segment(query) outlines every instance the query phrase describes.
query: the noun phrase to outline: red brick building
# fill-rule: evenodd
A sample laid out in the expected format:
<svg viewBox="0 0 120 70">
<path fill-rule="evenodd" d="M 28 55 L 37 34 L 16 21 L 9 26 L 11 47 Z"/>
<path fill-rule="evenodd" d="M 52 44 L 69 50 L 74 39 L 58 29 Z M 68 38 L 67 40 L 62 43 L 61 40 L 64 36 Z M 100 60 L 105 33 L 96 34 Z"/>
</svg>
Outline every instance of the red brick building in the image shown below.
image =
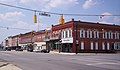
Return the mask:
<svg viewBox="0 0 120 70">
<path fill-rule="evenodd" d="M 33 44 L 37 46 L 37 47 L 34 48 L 35 50 L 44 49 L 52 50 L 60 52 L 70 52 L 74 53 L 83 52 L 113 52 L 115 50 L 120 50 L 120 26 L 118 25 L 114 25 L 98 23 L 87 22 L 79 21 L 74 21 L 74 19 L 72 19 L 72 21 L 67 22 L 64 24 L 52 25 L 52 26 L 51 30 L 43 30 L 36 32 L 34 31 L 23 34 L 18 35 L 10 37 L 7 43 L 10 41 L 10 45 L 13 46 L 17 46 L 15 45 L 19 44 L 19 46 L 25 46 L 29 44 Z"/>
<path fill-rule="evenodd" d="M 41 30 L 37 32 L 35 32 L 34 39 L 34 43 L 35 47 L 34 45 L 34 51 L 39 51 L 43 49 L 46 49 L 46 42 L 44 41 L 46 36 L 46 31 L 45 30 Z"/>
<path fill-rule="evenodd" d="M 64 52 L 71 52 L 75 53 L 80 52 L 111 52 L 115 49 L 120 49 L 120 26 L 118 25 L 113 25 L 97 23 L 87 22 L 80 21 L 76 21 L 72 20 L 73 21 L 68 22 L 63 25 L 58 25 L 52 26 L 52 38 L 51 36 L 49 43 L 48 41 L 49 47 L 50 45 L 53 50 L 58 50 Z"/>
</svg>

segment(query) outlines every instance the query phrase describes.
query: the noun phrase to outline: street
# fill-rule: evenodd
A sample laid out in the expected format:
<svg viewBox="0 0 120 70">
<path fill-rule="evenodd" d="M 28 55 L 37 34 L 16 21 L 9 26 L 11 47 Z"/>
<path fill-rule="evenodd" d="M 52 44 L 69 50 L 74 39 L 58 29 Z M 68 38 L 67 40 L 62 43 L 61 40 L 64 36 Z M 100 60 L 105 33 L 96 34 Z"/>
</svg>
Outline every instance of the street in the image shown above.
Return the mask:
<svg viewBox="0 0 120 70">
<path fill-rule="evenodd" d="M 120 54 L 104 54 L 84 55 L 74 54 L 76 55 L 65 55 L 59 54 L 43 53 L 28 52 L 12 51 L 0 51 L 0 59 L 7 61 L 10 63 L 11 63 L 24 70 L 119 70 L 120 68 Z"/>
</svg>

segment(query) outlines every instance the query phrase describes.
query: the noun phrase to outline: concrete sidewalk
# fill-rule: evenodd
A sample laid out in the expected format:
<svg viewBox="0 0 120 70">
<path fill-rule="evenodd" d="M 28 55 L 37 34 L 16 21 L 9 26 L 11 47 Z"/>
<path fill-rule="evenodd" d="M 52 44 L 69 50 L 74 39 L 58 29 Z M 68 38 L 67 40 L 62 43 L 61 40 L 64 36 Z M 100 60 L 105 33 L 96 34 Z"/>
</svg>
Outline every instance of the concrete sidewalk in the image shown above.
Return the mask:
<svg viewBox="0 0 120 70">
<path fill-rule="evenodd" d="M 75 55 L 75 53 L 70 53 L 60 52 L 60 53 L 56 51 L 50 51 L 50 54 L 57 54 L 68 55 Z"/>
<path fill-rule="evenodd" d="M 90 56 L 95 55 L 118 55 L 119 54 L 120 55 L 119 53 L 79 53 L 75 54 L 77 53 L 72 53 L 60 52 L 60 53 L 56 51 L 50 51 L 50 54 L 55 54 L 68 55 L 76 55 L 87 56 L 92 55 Z"/>
<path fill-rule="evenodd" d="M 0 70 L 23 70 L 14 65 L 6 62 L 0 62 Z"/>
</svg>

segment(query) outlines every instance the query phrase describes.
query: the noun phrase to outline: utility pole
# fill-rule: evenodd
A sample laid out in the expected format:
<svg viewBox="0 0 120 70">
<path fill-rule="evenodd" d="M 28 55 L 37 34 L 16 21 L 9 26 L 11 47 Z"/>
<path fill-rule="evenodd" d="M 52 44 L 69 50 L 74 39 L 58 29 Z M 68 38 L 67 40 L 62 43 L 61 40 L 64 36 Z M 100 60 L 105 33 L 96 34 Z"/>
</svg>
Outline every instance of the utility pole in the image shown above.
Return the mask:
<svg viewBox="0 0 120 70">
<path fill-rule="evenodd" d="M 75 43 L 76 47 L 76 55 L 78 53 L 77 50 L 78 39 L 77 36 L 77 23 L 75 23 L 75 27 L 76 35 L 76 45 Z"/>
<path fill-rule="evenodd" d="M 17 48 L 19 45 L 18 44 L 19 34 L 17 37 Z"/>
</svg>

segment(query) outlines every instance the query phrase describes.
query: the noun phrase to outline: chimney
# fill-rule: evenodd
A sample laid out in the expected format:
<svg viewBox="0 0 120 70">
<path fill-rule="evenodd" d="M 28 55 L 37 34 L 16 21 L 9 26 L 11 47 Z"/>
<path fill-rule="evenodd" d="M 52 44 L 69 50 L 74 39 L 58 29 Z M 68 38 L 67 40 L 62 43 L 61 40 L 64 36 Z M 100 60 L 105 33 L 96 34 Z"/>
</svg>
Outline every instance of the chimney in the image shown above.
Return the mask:
<svg viewBox="0 0 120 70">
<path fill-rule="evenodd" d="M 72 18 L 72 21 L 74 21 L 74 18 Z"/>
</svg>

